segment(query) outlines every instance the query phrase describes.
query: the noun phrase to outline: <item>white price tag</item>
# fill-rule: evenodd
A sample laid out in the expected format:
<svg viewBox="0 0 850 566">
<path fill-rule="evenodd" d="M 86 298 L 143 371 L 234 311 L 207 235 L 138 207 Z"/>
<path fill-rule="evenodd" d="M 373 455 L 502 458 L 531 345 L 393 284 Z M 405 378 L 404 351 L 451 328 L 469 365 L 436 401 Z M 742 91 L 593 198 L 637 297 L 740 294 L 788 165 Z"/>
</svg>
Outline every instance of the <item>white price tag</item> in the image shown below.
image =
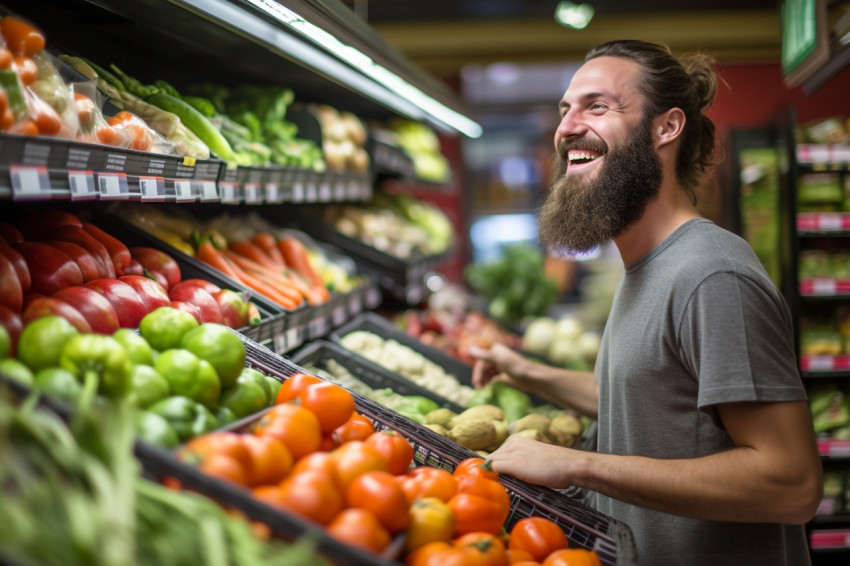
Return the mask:
<svg viewBox="0 0 850 566">
<path fill-rule="evenodd" d="M 140 194 L 142 200 L 164 200 L 164 195 L 160 193 L 160 187 L 157 178 L 149 177 L 140 177 L 139 180 Z"/>
<path fill-rule="evenodd" d="M 808 371 L 828 371 L 834 369 L 833 357 L 825 355 L 808 356 Z"/>
<path fill-rule="evenodd" d="M 304 334 L 303 327 L 296 327 L 286 331 L 286 341 L 290 348 L 294 348 L 300 346 L 304 341 Z"/>
<path fill-rule="evenodd" d="M 334 185 L 334 199 L 337 201 L 344 201 L 346 198 L 346 187 L 345 183 L 343 179 L 338 179 Z"/>
<path fill-rule="evenodd" d="M 313 203 L 318 201 L 317 187 L 314 182 L 310 182 L 307 186 L 306 190 L 306 194 L 305 198 L 307 202 Z"/>
<path fill-rule="evenodd" d="M 320 184 L 319 191 L 319 200 L 322 202 L 329 202 L 332 198 L 332 190 L 331 186 L 329 182 L 325 180 Z"/>
<path fill-rule="evenodd" d="M 98 184 L 98 189 L 101 199 L 129 199 L 129 190 L 127 181 L 127 177 L 125 173 L 100 173 L 97 178 Z"/>
<path fill-rule="evenodd" d="M 837 292 L 837 285 L 835 279 L 827 278 L 816 278 L 812 280 L 812 295 L 835 295 Z"/>
<path fill-rule="evenodd" d="M 69 170 L 68 175 L 71 198 L 73 200 L 93 199 L 97 197 L 97 192 L 93 172 L 87 171 Z"/>
<path fill-rule="evenodd" d="M 305 192 L 303 184 L 299 181 L 296 181 L 292 188 L 292 201 L 297 203 L 299 202 L 303 202 L 305 198 Z"/>
<path fill-rule="evenodd" d="M 239 204 L 240 200 L 238 194 L 238 185 L 234 182 L 221 182 L 219 184 L 221 192 L 221 202 L 231 204 Z"/>
<path fill-rule="evenodd" d="M 196 181 L 191 181 L 193 193 L 200 201 L 205 202 L 218 201 L 219 199 L 218 190 L 215 181 L 207 180 L 200 180 Z"/>
<path fill-rule="evenodd" d="M 266 191 L 265 199 L 267 203 L 272 204 L 277 204 L 283 202 L 283 197 L 280 191 L 280 184 L 276 182 L 271 183 L 267 183 L 265 187 Z"/>
<path fill-rule="evenodd" d="M 263 204 L 263 196 L 260 183 L 246 183 L 243 185 L 246 204 Z"/>
<path fill-rule="evenodd" d="M 818 229 L 824 231 L 839 231 L 843 229 L 843 220 L 841 214 L 833 213 L 820 213 L 818 216 Z"/>
<path fill-rule="evenodd" d="M 347 315 L 345 307 L 341 305 L 342 306 L 335 307 L 332 313 L 333 325 L 336 327 L 341 326 L 346 320 Z"/>
<path fill-rule="evenodd" d="M 190 202 L 196 200 L 193 193 L 191 181 L 187 180 L 174 180 L 175 198 L 179 202 Z"/>
<path fill-rule="evenodd" d="M 14 197 L 27 199 L 40 198 L 50 198 L 51 194 L 51 187 L 47 167 L 43 166 L 32 166 L 12 165 L 10 168 L 11 183 Z"/>
<path fill-rule="evenodd" d="M 360 293 L 356 293 L 355 295 L 351 297 L 349 304 L 349 311 L 351 316 L 355 316 L 361 312 L 363 307 L 363 302 Z"/>
</svg>

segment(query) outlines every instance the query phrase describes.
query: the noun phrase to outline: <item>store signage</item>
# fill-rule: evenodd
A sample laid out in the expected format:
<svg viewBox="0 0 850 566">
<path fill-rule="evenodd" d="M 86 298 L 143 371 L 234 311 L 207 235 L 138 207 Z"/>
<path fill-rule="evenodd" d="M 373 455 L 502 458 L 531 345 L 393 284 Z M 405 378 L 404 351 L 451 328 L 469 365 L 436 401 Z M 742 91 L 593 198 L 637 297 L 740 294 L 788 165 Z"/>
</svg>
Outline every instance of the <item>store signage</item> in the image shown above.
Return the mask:
<svg viewBox="0 0 850 566">
<path fill-rule="evenodd" d="M 828 26 L 826 20 L 826 0 L 783 0 L 781 4 L 782 47 L 782 68 L 786 85 L 790 87 L 799 85 L 811 76 L 829 60 Z"/>
</svg>

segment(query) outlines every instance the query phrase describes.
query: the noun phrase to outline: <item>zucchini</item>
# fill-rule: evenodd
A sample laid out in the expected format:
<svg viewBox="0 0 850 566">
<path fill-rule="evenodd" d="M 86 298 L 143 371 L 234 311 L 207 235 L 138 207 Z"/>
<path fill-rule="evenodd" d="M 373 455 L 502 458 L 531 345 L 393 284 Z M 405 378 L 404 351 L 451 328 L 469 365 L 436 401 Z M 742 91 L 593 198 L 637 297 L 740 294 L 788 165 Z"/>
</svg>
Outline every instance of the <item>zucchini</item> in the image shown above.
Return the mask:
<svg viewBox="0 0 850 566">
<path fill-rule="evenodd" d="M 207 118 L 191 105 L 182 100 L 178 99 L 163 92 L 157 92 L 146 97 L 145 101 L 163 110 L 176 114 L 184 125 L 206 144 L 212 152 L 225 161 L 233 161 L 234 155 L 231 146 L 221 133 Z"/>
<path fill-rule="evenodd" d="M 83 58 L 83 62 L 87 64 L 92 69 L 97 73 L 98 78 L 102 79 L 109 84 L 121 91 L 126 91 L 126 87 L 121 80 L 109 71 L 99 66 L 87 59 Z"/>
</svg>

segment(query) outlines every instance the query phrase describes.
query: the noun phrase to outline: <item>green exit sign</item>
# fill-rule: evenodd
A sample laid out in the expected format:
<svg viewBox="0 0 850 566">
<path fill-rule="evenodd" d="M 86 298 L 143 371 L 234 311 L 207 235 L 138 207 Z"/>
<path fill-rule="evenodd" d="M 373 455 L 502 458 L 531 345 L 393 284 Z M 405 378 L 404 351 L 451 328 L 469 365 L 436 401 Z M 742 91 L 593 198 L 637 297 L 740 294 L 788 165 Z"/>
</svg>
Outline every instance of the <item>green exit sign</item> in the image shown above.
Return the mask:
<svg viewBox="0 0 850 566">
<path fill-rule="evenodd" d="M 813 53 L 817 45 L 817 33 L 816 0 L 785 0 L 782 4 L 781 12 L 782 30 L 782 65 L 783 73 L 787 75 L 799 66 L 807 57 Z"/>
</svg>

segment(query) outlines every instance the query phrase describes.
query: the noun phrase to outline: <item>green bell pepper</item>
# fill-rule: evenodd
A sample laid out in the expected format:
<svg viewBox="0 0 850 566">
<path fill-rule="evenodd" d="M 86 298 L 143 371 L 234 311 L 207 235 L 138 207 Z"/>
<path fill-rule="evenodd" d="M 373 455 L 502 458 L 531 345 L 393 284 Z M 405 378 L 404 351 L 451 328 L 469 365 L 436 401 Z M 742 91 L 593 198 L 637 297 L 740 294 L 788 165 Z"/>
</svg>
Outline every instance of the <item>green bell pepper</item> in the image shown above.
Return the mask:
<svg viewBox="0 0 850 566">
<path fill-rule="evenodd" d="M 530 397 L 525 393 L 511 386 L 501 382 L 493 382 L 496 400 L 496 405 L 500 407 L 504 412 L 505 418 L 509 424 L 529 414 L 531 405 Z"/>
<path fill-rule="evenodd" d="M 164 417 L 158 414 L 147 411 L 138 411 L 135 416 L 135 424 L 136 434 L 144 441 L 159 447 L 167 449 L 171 449 L 176 448 L 180 440 L 174 429 Z"/>
<path fill-rule="evenodd" d="M 277 396 L 283 382 L 271 376 L 264 375 L 265 380 L 269 387 L 269 404 L 275 404 Z"/>
<path fill-rule="evenodd" d="M 266 394 L 266 392 L 260 384 L 252 378 L 247 376 L 238 378 L 236 383 L 231 387 L 223 391 L 219 405 L 227 408 L 233 411 L 237 418 L 241 418 L 260 411 L 267 407 L 269 403 Z"/>
<path fill-rule="evenodd" d="M 131 388 L 133 366 L 120 343 L 112 337 L 98 334 L 85 334 L 75 336 L 65 345 L 60 358 L 60 366 L 69 371 L 84 383 L 84 391 L 95 387 L 101 393 L 111 397 L 120 397 L 128 393 Z"/>
<path fill-rule="evenodd" d="M 186 397 L 180 396 L 172 396 L 156 403 L 148 408 L 148 412 L 156 414 L 162 417 L 170 424 L 180 441 L 185 441 L 218 428 L 219 423 L 215 416 L 204 406 Z"/>
<path fill-rule="evenodd" d="M 405 396 L 411 405 L 418 414 L 425 415 L 439 408 L 439 405 L 433 400 L 423 396 L 412 395 Z"/>
<path fill-rule="evenodd" d="M 187 397 L 202 404 L 207 407 L 213 407 L 219 399 L 221 391 L 221 383 L 213 366 L 208 362 L 200 358 L 188 350 L 176 348 L 162 352 L 155 363 L 154 369 L 167 380 L 173 394 Z"/>
<path fill-rule="evenodd" d="M 243 370 L 246 358 L 246 348 L 240 339 L 224 325 L 212 323 L 204 323 L 183 335 L 181 343 L 182 348 L 190 351 L 200 358 L 209 362 L 214 367 L 223 388 L 229 388 L 236 382 L 237 378 Z"/>
<path fill-rule="evenodd" d="M 79 398 L 83 390 L 83 388 L 76 376 L 67 370 L 60 368 L 46 368 L 39 371 L 33 378 L 33 387 L 49 395 L 68 402 L 74 402 Z"/>
<path fill-rule="evenodd" d="M 161 352 L 173 348 L 180 348 L 183 336 L 189 331 L 199 326 L 197 320 L 190 313 L 167 306 L 162 306 L 149 313 L 140 321 L 139 330 L 142 336 L 150 345 L 154 349 Z"/>
<path fill-rule="evenodd" d="M 264 391 L 267 405 L 275 401 L 277 393 L 276 388 L 273 392 L 272 382 L 273 378 L 270 378 L 261 372 L 253 368 L 248 367 L 244 367 L 237 379 L 237 382 L 252 381 L 259 385 Z M 279 385 L 281 384 L 275 380 L 274 381 Z"/>
<path fill-rule="evenodd" d="M 218 421 L 220 427 L 228 425 L 234 422 L 238 419 L 236 415 L 230 408 L 219 406 L 215 408 L 213 413 Z"/>
<path fill-rule="evenodd" d="M 27 386 L 33 386 L 34 378 L 32 371 L 27 366 L 17 359 L 8 358 L 0 360 L 0 372 L 9 377 Z"/>
<path fill-rule="evenodd" d="M 147 340 L 132 330 L 125 328 L 121 328 L 114 332 L 112 336 L 121 344 L 132 364 L 152 366 L 154 362 L 153 351 Z"/>
<path fill-rule="evenodd" d="M 80 333 L 64 318 L 54 315 L 48 315 L 37 319 L 29 323 L 23 330 L 19 338 L 17 352 L 18 359 L 35 372 L 45 368 L 58 366 L 65 344 Z"/>
<path fill-rule="evenodd" d="M 145 408 L 171 395 L 171 389 L 168 381 L 152 367 L 148 365 L 138 365 L 134 366 L 131 378 L 133 394 L 139 407 Z"/>
<path fill-rule="evenodd" d="M 495 405 L 495 394 L 494 383 L 492 382 L 485 386 L 475 389 L 466 406 L 471 407 L 488 404 L 489 405 Z"/>
</svg>

